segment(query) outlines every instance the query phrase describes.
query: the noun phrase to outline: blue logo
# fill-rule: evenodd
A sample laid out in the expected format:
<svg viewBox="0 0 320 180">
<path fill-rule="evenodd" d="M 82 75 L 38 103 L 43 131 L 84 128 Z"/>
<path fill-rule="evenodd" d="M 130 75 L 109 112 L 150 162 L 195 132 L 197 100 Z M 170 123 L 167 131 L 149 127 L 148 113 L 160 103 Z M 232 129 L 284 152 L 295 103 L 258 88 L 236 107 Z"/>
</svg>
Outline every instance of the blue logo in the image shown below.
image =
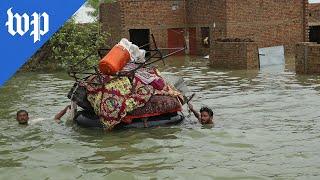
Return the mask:
<svg viewBox="0 0 320 180">
<path fill-rule="evenodd" d="M 0 46 L 0 87 L 11 77 L 12 77 L 19 68 L 30 59 L 35 52 L 69 19 L 85 2 L 85 0 L 47 0 L 43 1 L 27 0 L 0 0 L 0 39 L 1 37 Z"/>
<path fill-rule="evenodd" d="M 49 15 L 45 12 L 40 14 L 35 12 L 31 15 L 32 20 L 30 22 L 30 16 L 25 13 L 21 15 L 17 13 L 13 14 L 12 9 L 13 8 L 11 8 L 7 10 L 8 20 L 5 25 L 8 27 L 8 32 L 13 36 L 14 36 L 18 33 L 20 36 L 24 36 L 29 30 L 31 25 L 32 30 L 30 34 L 31 37 L 33 34 L 34 42 L 35 43 L 38 41 L 40 41 L 40 37 L 48 33 L 49 29 Z M 41 28 L 42 25 L 42 30 Z"/>
</svg>

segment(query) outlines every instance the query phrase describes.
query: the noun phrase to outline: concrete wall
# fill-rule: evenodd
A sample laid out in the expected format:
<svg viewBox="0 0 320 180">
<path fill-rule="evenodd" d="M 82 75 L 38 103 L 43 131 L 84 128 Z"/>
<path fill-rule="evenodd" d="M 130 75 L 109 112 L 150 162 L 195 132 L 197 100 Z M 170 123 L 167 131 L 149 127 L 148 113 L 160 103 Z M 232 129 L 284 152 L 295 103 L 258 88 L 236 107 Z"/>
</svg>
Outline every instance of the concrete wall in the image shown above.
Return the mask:
<svg viewBox="0 0 320 180">
<path fill-rule="evenodd" d="M 211 48 L 210 57 L 210 66 L 217 68 L 230 69 L 259 69 L 258 48 L 258 47 L 257 43 L 251 42 L 214 42 L 212 50 Z"/>
<path fill-rule="evenodd" d="M 296 73 L 301 74 L 320 74 L 320 44 L 310 43 L 298 43 L 296 46 L 296 56 L 295 54 L 296 60 L 296 65 L 295 63 L 296 69 Z"/>
</svg>

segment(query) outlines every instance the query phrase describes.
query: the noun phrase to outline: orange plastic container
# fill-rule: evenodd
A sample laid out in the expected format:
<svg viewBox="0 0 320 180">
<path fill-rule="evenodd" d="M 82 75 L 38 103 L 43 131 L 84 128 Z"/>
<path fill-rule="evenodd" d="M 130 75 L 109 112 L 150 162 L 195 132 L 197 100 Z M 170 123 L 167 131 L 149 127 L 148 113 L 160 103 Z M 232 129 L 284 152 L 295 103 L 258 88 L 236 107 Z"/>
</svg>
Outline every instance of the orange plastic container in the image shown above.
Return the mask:
<svg viewBox="0 0 320 180">
<path fill-rule="evenodd" d="M 118 44 L 119 45 L 114 46 L 106 56 L 101 60 L 100 59 L 99 66 L 100 72 L 107 75 L 113 75 L 122 70 L 125 65 L 130 61 L 130 55 L 128 51 L 122 46 Z"/>
</svg>

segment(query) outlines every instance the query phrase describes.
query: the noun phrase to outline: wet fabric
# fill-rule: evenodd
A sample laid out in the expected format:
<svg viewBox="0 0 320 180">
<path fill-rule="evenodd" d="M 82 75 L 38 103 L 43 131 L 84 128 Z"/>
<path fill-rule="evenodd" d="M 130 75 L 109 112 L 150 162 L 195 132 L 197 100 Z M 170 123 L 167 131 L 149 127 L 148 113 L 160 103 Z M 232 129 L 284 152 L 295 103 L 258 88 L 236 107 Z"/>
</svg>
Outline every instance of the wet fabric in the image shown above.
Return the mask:
<svg viewBox="0 0 320 180">
<path fill-rule="evenodd" d="M 163 95 L 175 97 L 181 96 L 180 92 L 176 91 L 170 84 L 165 84 L 159 91 L 159 88 L 155 88 L 150 84 L 144 84 L 139 78 L 135 77 L 131 80 L 127 77 L 115 77 L 104 75 L 100 76 L 94 76 L 90 77 L 85 85 L 87 87 L 88 95 L 88 100 L 91 104 L 95 112 L 100 118 L 101 122 L 103 123 L 106 128 L 111 129 L 116 125 L 122 121 L 128 112 L 132 112 L 133 110 L 144 106 L 149 100 L 152 95 Z M 146 70 L 151 73 L 156 74 L 156 69 L 151 68 Z M 99 85 L 101 81 L 103 85 Z"/>
<path fill-rule="evenodd" d="M 163 78 L 161 77 L 160 72 L 158 72 L 156 68 L 150 68 L 142 67 L 135 71 L 134 76 L 139 79 L 142 83 L 151 85 L 158 90 L 162 90 L 164 88 L 165 84 L 165 82 Z M 123 71 L 127 71 L 125 72 L 131 71 L 138 67 L 138 65 L 133 63 L 129 63 L 124 67 Z"/>
<path fill-rule="evenodd" d="M 180 111 L 182 110 L 182 106 L 178 98 L 176 97 L 160 95 L 153 95 L 150 99 L 143 107 L 137 108 L 131 112 L 130 111 L 124 119 L 124 123 L 125 122 L 130 124 L 132 119 L 149 117 L 156 116 L 164 114 L 169 113 Z"/>
</svg>

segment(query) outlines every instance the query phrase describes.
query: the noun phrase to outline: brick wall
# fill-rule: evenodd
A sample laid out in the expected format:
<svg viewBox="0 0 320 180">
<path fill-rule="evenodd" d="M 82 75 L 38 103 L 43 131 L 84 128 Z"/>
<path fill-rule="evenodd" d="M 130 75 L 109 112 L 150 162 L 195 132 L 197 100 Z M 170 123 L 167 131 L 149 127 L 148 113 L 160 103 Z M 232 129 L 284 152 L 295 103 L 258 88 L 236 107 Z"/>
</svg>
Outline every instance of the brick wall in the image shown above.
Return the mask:
<svg viewBox="0 0 320 180">
<path fill-rule="evenodd" d="M 210 42 L 214 42 L 214 39 L 222 38 L 226 33 L 226 15 L 225 0 L 190 0 L 186 2 L 187 22 L 189 27 L 196 27 L 197 33 L 197 49 L 199 55 L 207 55 L 210 51 L 210 47 L 203 47 L 203 41 L 201 31 L 201 27 L 210 27 Z M 215 23 L 215 28 L 214 26 Z"/>
<path fill-rule="evenodd" d="M 295 63 L 296 61 L 295 67 L 296 65 L 296 73 L 301 74 L 320 74 L 320 44 L 310 43 L 298 43 L 296 46 L 296 53 L 295 55 L 296 59 Z"/>
<path fill-rule="evenodd" d="M 221 37 L 226 34 L 226 26 L 225 19 L 226 21 L 225 8 L 225 0 L 187 0 L 189 1 L 181 0 L 146 0 L 142 1 L 122 0 L 118 0 L 117 2 L 111 4 L 117 4 L 112 6 L 106 4 L 100 5 L 100 19 L 103 24 L 103 29 L 107 31 L 111 28 L 109 27 L 115 25 L 121 29 L 117 29 L 116 38 L 120 37 L 118 36 L 129 38 L 129 29 L 150 29 L 150 32 L 154 34 L 157 43 L 159 47 L 168 47 L 167 41 L 168 39 L 167 29 L 172 28 L 181 28 L 196 27 L 197 38 L 196 36 L 198 55 L 204 55 L 209 54 L 210 48 L 206 48 L 202 46 L 201 27 L 210 27 L 210 36 L 216 39 Z M 116 19 L 117 23 L 109 23 L 112 19 Z M 213 28 L 213 21 L 216 25 L 216 29 Z M 173 5 L 175 9 L 173 11 Z M 114 16 L 111 19 L 110 16 Z"/>
<path fill-rule="evenodd" d="M 285 45 L 286 49 L 292 50 L 295 44 L 306 40 L 308 35 L 307 32 L 307 16 L 305 8 L 308 4 L 307 0 L 245 0 L 241 1 L 237 0 L 227 0 L 226 8 L 227 10 L 227 37 L 232 38 L 250 38 L 257 42 L 259 47 L 267 47 L 279 45 Z"/>
<path fill-rule="evenodd" d="M 122 30 L 123 22 L 121 18 L 121 8 L 119 3 L 115 2 L 116 3 L 101 4 L 100 7 L 99 15 L 99 19 L 101 26 L 101 30 L 104 32 L 110 33 L 111 34 L 110 38 L 107 39 L 107 44 L 111 47 L 117 43 L 119 42 L 122 37 Z"/>
<path fill-rule="evenodd" d="M 153 33 L 156 41 L 159 47 L 167 47 L 167 28 L 176 28 L 185 27 L 186 21 L 185 0 L 164 0 L 166 1 L 152 0 L 137 1 L 127 0 L 122 0 L 120 1 L 123 19 L 123 32 L 124 32 L 123 36 L 129 38 L 129 29 L 150 29 L 150 33 Z"/>
<path fill-rule="evenodd" d="M 217 68 L 236 69 L 259 69 L 258 51 L 258 47 L 257 43 L 251 42 L 216 42 L 214 43 L 213 44 L 213 48 L 211 48 L 210 57 L 210 66 Z"/>
<path fill-rule="evenodd" d="M 118 0 L 115 6 L 102 5 L 100 11 L 101 20 L 104 30 L 114 28 L 112 32 L 116 35 L 115 39 L 119 37 L 125 37 L 129 38 L 129 29 L 150 29 L 150 32 L 154 34 L 159 47 L 167 47 L 168 36 L 167 29 L 172 28 L 188 28 L 196 27 L 196 48 L 199 55 L 204 55 L 209 53 L 210 48 L 205 48 L 202 44 L 201 27 L 210 27 L 210 39 L 211 45 L 217 38 L 250 38 L 257 42 L 259 47 L 266 47 L 280 45 L 285 45 L 286 54 L 294 54 L 294 48 L 296 43 L 308 40 L 308 7 L 308 0 L 210 0 Z M 212 27 L 215 23 L 215 28 Z"/>
</svg>

